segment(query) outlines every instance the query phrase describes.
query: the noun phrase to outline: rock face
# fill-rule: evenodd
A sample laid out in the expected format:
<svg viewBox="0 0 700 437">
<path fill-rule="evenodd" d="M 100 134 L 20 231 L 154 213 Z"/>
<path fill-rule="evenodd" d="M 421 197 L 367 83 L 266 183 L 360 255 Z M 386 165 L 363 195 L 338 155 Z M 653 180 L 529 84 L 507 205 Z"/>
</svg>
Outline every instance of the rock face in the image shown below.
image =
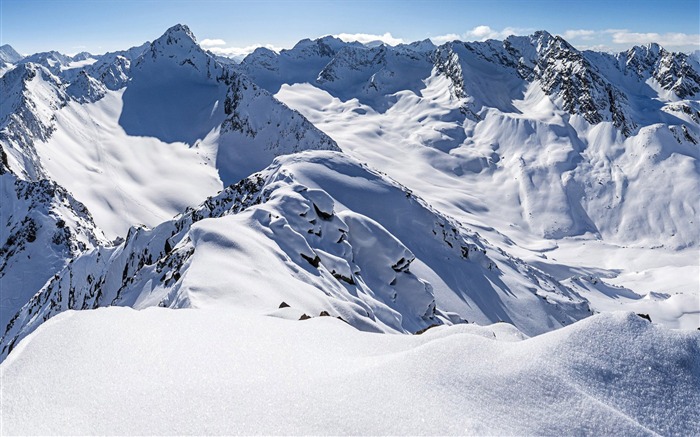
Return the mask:
<svg viewBox="0 0 700 437">
<path fill-rule="evenodd" d="M 692 98 L 700 92 L 700 74 L 697 60 L 683 53 L 676 53 L 668 52 L 656 43 L 641 47 L 637 46 L 626 52 L 620 53 L 617 57 L 620 66 L 624 71 L 637 75 L 640 79 L 645 80 L 652 78 L 658 82 L 662 88 L 673 93 L 681 99 Z"/>
<path fill-rule="evenodd" d="M 4 226 L 0 243 L 0 288 L 2 292 L 0 299 L 0 324 L 7 325 L 11 318 L 47 280 L 60 270 L 72 259 L 82 253 L 98 246 L 109 244 L 102 233 L 95 225 L 90 214 L 83 204 L 77 201 L 63 188 L 50 180 L 26 181 L 18 178 L 11 173 L 0 174 L 0 221 Z"/>
</svg>

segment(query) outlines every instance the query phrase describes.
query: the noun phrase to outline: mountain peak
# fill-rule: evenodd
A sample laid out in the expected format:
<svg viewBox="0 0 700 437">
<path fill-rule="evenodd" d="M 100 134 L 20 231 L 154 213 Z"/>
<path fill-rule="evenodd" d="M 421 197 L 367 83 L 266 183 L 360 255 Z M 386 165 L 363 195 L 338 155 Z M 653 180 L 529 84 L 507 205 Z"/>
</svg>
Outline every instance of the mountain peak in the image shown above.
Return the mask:
<svg viewBox="0 0 700 437">
<path fill-rule="evenodd" d="M 196 41 L 196 38 L 187 26 L 182 24 L 178 24 L 166 30 L 164 34 L 154 41 L 151 45 L 151 50 L 155 50 L 155 52 L 168 54 L 171 55 L 175 52 L 189 52 L 200 49 Z"/>
<path fill-rule="evenodd" d="M 7 44 L 0 46 L 0 60 L 9 63 L 16 63 L 24 57 L 17 52 L 16 52 L 13 47 Z"/>
<path fill-rule="evenodd" d="M 179 63 L 180 65 L 189 64 L 198 70 L 205 69 L 210 57 L 197 43 L 194 35 L 186 25 L 178 24 L 168 29 L 162 36 L 157 39 L 150 45 L 150 49 L 141 56 L 137 62 L 137 66 L 147 62 L 152 62 L 161 59 L 167 59 Z"/>
<path fill-rule="evenodd" d="M 553 37 L 548 31 L 544 30 L 536 30 L 532 35 L 533 37 L 538 38 L 547 38 L 545 39 L 553 38 Z"/>
<path fill-rule="evenodd" d="M 191 40 L 196 44 L 196 38 L 187 25 L 181 24 L 177 24 L 167 29 L 161 38 L 165 37 L 169 37 L 172 39 L 187 38 Z"/>
</svg>

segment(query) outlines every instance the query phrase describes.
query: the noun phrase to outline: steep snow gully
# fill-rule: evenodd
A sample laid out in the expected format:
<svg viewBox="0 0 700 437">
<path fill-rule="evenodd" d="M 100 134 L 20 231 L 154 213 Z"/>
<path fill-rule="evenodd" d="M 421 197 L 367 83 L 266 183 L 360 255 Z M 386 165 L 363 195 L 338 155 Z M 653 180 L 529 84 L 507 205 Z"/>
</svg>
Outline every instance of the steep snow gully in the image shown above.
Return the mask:
<svg viewBox="0 0 700 437">
<path fill-rule="evenodd" d="M 577 50 L 563 39 L 543 31 L 498 41 L 365 45 L 329 37 L 302 40 L 290 50 L 258 49 L 237 63 L 202 49 L 187 26 L 177 24 L 151 43 L 104 55 L 44 53 L 23 57 L 6 44 L 0 52 L 0 434 L 375 434 L 700 435 L 700 90 L 700 66 L 696 58 L 651 44 L 616 54 Z"/>
</svg>

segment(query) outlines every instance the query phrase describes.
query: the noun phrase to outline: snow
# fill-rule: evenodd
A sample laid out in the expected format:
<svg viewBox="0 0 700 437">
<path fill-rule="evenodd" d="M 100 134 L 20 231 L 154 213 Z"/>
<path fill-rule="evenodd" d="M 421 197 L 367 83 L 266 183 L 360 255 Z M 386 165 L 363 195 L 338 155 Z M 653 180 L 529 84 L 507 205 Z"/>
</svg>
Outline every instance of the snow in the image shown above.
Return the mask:
<svg viewBox="0 0 700 437">
<path fill-rule="evenodd" d="M 693 58 L 651 45 L 615 55 L 580 51 L 546 32 L 479 43 L 364 45 L 329 37 L 303 41 L 279 54 L 261 47 L 238 64 L 224 63 L 200 48 L 188 26 L 175 25 L 152 43 L 100 56 L 47 52 L 20 59 L 8 45 L 0 48 L 1 115 L 0 214 L 3 225 L 0 253 L 0 362 L 0 434 L 359 434 L 700 435 L 700 333 L 700 252 L 699 209 L 700 67 Z"/>
<path fill-rule="evenodd" d="M 86 58 L 88 59 L 84 59 L 73 61 L 62 67 L 63 71 L 67 70 L 76 69 L 81 69 L 87 66 L 95 64 L 98 60 L 99 59 L 93 58 Z"/>
<path fill-rule="evenodd" d="M 58 112 L 56 120 L 57 129 L 48 141 L 36 143 L 38 153 L 46 169 L 58 183 L 64 186 L 88 207 L 98 225 L 110 239 L 125 234 L 131 224 L 154 226 L 171 218 L 186 208 L 217 192 L 222 187 L 214 163 L 214 158 L 198 148 L 191 148 L 183 142 L 166 143 L 155 137 L 129 135 L 118 122 L 124 106 L 122 91 L 107 91 L 101 100 L 88 106 L 72 102 Z"/>
<path fill-rule="evenodd" d="M 10 64 L 14 64 L 20 61 L 24 57 L 15 51 L 13 47 L 12 48 L 9 44 L 5 44 L 0 47 L 0 61 L 5 62 Z"/>
<path fill-rule="evenodd" d="M 495 434 L 542 435 L 693 435 L 700 432 L 698 362 L 700 332 L 666 330 L 629 313 L 602 314 L 555 332 L 528 339 L 506 324 L 488 326 L 460 325 L 432 329 L 419 336 L 382 335 L 359 332 L 331 316 L 294 321 L 228 310 L 186 310 L 107 308 L 94 311 L 67 312 L 41 326 L 2 366 L 2 434 L 110 434 L 133 435 L 192 434 L 281 435 L 335 434 L 472 435 Z"/>
</svg>

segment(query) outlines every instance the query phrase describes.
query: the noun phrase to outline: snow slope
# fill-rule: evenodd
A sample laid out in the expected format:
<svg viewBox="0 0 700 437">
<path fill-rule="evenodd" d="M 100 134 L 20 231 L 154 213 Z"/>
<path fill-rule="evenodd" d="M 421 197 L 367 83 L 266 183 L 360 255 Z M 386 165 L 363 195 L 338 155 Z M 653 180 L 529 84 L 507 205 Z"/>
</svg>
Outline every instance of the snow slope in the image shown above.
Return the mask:
<svg viewBox="0 0 700 437">
<path fill-rule="evenodd" d="M 380 335 L 360 332 L 329 316 L 299 322 L 223 310 L 184 310 L 108 308 L 94 311 L 67 312 L 43 325 L 0 366 L 4 383 L 2 394 L 2 434 L 103 434 L 138 435 L 227 434 L 304 435 L 311 434 L 362 435 L 390 434 L 409 435 L 657 435 L 684 436 L 700 434 L 700 361 L 700 332 L 670 331 L 629 313 L 601 314 L 560 330 L 529 339 L 505 323 L 488 326 L 462 325 L 434 328 L 419 336 Z"/>
<path fill-rule="evenodd" d="M 0 61 L 11 64 L 14 64 L 20 61 L 24 57 L 18 53 L 12 46 L 8 44 L 3 44 L 5 45 L 0 46 Z"/>
</svg>

